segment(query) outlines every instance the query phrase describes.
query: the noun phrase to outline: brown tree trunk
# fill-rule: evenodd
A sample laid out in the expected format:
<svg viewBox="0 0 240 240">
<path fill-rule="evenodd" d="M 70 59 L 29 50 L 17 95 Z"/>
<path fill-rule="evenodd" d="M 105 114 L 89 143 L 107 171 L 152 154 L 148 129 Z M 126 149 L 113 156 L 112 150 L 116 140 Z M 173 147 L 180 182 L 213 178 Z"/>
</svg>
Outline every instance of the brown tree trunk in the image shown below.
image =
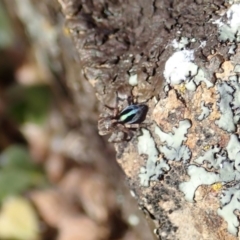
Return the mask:
<svg viewBox="0 0 240 240">
<path fill-rule="evenodd" d="M 102 1 L 60 0 L 56 2 L 37 3 L 33 1 L 35 7 L 42 10 L 45 17 L 54 12 L 54 18 L 50 18 L 57 26 L 73 39 L 75 50 L 72 46 L 72 42 L 65 38 L 57 40 L 61 49 L 55 49 L 55 42 L 45 50 L 52 58 L 61 56 L 61 61 L 57 63 L 61 66 L 62 72 L 58 72 L 58 91 L 64 91 L 66 98 L 60 100 L 69 107 L 62 108 L 70 126 L 78 126 L 79 134 L 85 138 L 91 137 L 91 141 L 86 141 L 89 154 L 86 158 L 97 159 L 97 166 L 104 172 L 106 168 L 105 160 L 109 155 L 109 146 L 96 135 L 96 123 L 99 105 L 94 96 L 95 92 L 101 105 L 125 107 L 130 96 L 138 103 L 143 103 L 149 107 L 144 126 L 132 131 L 133 136 L 129 139 L 124 139 L 114 145 L 117 153 L 117 161 L 125 173 L 132 192 L 154 228 L 157 237 L 163 239 L 237 239 L 239 228 L 239 186 L 240 174 L 238 162 L 240 148 L 239 139 L 239 113 L 240 103 L 238 96 L 240 90 L 239 75 L 239 33 L 240 25 L 237 19 L 239 5 L 232 5 L 223 1 L 172 1 L 166 0 L 146 1 L 142 0 L 120 1 Z M 121 130 L 117 125 L 112 134 L 118 135 Z M 57 34 L 41 31 L 43 40 L 49 34 Z M 89 88 L 86 78 L 93 88 Z M 71 59 L 78 59 L 75 64 Z M 142 237 L 150 240 L 150 236 Z M 113 182 L 115 176 L 110 176 Z M 16 9 L 21 10 L 19 4 Z M 101 112 L 107 111 L 101 108 Z"/>
</svg>

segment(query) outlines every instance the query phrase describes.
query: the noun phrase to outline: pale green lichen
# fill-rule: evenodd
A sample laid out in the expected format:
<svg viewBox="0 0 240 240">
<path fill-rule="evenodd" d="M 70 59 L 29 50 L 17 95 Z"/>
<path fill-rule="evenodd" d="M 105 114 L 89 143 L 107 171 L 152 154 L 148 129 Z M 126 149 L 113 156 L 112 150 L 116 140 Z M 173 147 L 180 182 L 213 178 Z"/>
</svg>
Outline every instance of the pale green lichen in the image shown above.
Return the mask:
<svg viewBox="0 0 240 240">
<path fill-rule="evenodd" d="M 173 54 L 167 61 L 165 65 L 164 76 L 165 77 L 167 82 L 172 85 L 176 85 L 181 83 L 184 82 L 187 89 L 193 91 L 197 90 L 196 89 L 198 85 L 199 86 L 201 82 L 205 82 L 208 88 L 212 87 L 213 85 L 205 76 L 203 69 L 199 68 L 194 62 L 193 64 L 194 56 L 194 51 L 192 50 L 181 50 L 183 51 L 178 51 Z"/>
<path fill-rule="evenodd" d="M 233 94 L 234 90 L 227 82 L 223 82 L 218 84 L 217 85 L 218 92 L 220 96 L 220 101 L 218 104 L 219 109 L 221 113 L 221 115 L 220 119 L 215 121 L 215 124 L 222 129 L 229 132 L 234 132 L 236 128 L 236 127 L 234 123 L 234 118 L 232 110 L 230 106 L 233 100 Z"/>
<path fill-rule="evenodd" d="M 204 82 L 206 84 L 207 88 L 213 87 L 213 83 L 210 82 L 205 76 L 205 74 L 203 70 L 199 68 L 198 67 L 196 73 L 192 72 L 190 68 L 187 70 L 191 73 L 190 77 L 185 83 L 186 88 L 191 91 L 195 91 L 197 87 L 198 86 L 199 86 L 201 82 Z"/>
<path fill-rule="evenodd" d="M 228 229 L 231 234 L 237 235 L 237 228 L 239 227 L 239 223 L 235 214 L 236 209 L 240 210 L 239 198 L 240 194 L 240 188 L 239 184 L 240 178 L 240 144 L 239 140 L 237 136 L 232 134 L 225 150 L 217 146 L 214 146 L 203 154 L 204 155 L 194 160 L 199 166 L 192 164 L 188 168 L 188 175 L 190 176 L 190 180 L 187 182 L 181 183 L 179 187 L 181 191 L 185 194 L 185 197 L 188 201 L 193 202 L 196 189 L 201 185 L 210 185 L 218 182 L 225 183 L 235 182 L 235 186 L 232 188 L 228 188 L 222 192 L 221 203 L 221 207 L 218 211 L 218 214 L 223 217 L 228 224 Z M 202 166 L 203 164 L 207 164 L 207 170 Z"/>
<path fill-rule="evenodd" d="M 208 78 L 214 77 L 214 73 L 210 77 L 205 74 L 205 69 L 194 64 L 194 51 L 185 49 L 187 41 L 183 40 L 183 44 L 174 42 L 179 50 L 179 46 L 184 48 L 184 50 L 178 51 L 171 56 L 166 63 L 165 67 L 164 76 L 168 84 L 163 91 L 168 92 L 172 86 L 184 83 L 187 90 L 195 91 L 200 84 L 204 82 L 207 88 L 215 87 L 218 94 L 217 106 L 221 116 L 215 122 L 216 126 L 225 131 L 226 135 L 230 134 L 230 139 L 225 149 L 218 146 L 213 146 L 199 157 L 192 160 L 188 168 L 187 172 L 190 177 L 189 182 L 184 182 L 179 185 L 180 190 L 184 193 L 185 197 L 188 201 L 193 202 L 196 189 L 202 185 L 210 185 L 220 183 L 225 186 L 220 200 L 221 206 L 217 213 L 228 223 L 228 230 L 232 235 L 237 235 L 239 226 L 239 220 L 235 212 L 236 210 L 240 210 L 240 146 L 239 135 L 232 134 L 236 132 L 240 120 L 240 82 L 239 75 L 240 71 L 239 56 L 229 57 L 235 69 L 229 73 L 229 78 L 224 80 L 218 79 L 214 85 Z M 191 126 L 190 121 L 185 120 L 179 122 L 179 128 L 173 128 L 172 132 L 167 133 L 157 126 L 155 128 L 155 134 L 159 137 L 161 142 L 158 148 L 160 152 L 164 157 L 164 162 L 169 168 L 167 160 L 188 162 L 191 157 L 191 150 L 183 143 L 186 141 L 188 130 Z M 219 27 L 219 39 L 222 41 L 228 41 L 240 42 L 240 4 L 235 4 L 229 8 L 226 14 L 228 23 L 224 24 L 220 20 L 215 22 Z M 201 114 L 196 118 L 200 121 L 206 119 L 212 111 L 202 100 L 201 105 Z M 228 46 L 228 54 L 232 55 L 235 54 L 236 44 L 233 43 Z M 232 186 L 228 187 L 231 182 Z"/>
<path fill-rule="evenodd" d="M 203 167 L 199 167 L 195 165 L 190 165 L 187 170 L 187 172 L 190 177 L 190 181 L 188 182 L 184 182 L 179 185 L 179 189 L 184 193 L 185 197 L 186 200 L 190 202 L 194 202 L 194 198 L 195 192 L 198 187 L 202 185 L 210 185 L 216 182 L 217 182 L 217 174 L 213 173 L 215 172 L 210 172 L 206 171 Z"/>
<path fill-rule="evenodd" d="M 201 113 L 198 117 L 197 119 L 200 121 L 204 120 L 205 119 L 209 116 L 212 111 L 210 107 L 206 106 L 205 105 L 204 101 L 202 101 L 201 104 L 201 108 L 202 112 Z"/>
<path fill-rule="evenodd" d="M 187 139 L 186 135 L 188 131 L 188 130 L 191 126 L 191 124 L 189 120 L 185 119 L 185 120 L 179 122 L 179 127 L 177 128 L 173 128 L 173 133 L 166 133 L 161 130 L 162 129 L 157 126 L 155 128 L 155 132 L 158 136 L 163 144 L 163 145 L 159 146 L 160 152 L 164 155 L 167 160 L 173 160 L 178 161 L 182 160 L 186 162 L 190 159 L 191 155 L 191 151 L 190 150 L 187 146 L 182 144 L 187 140 Z"/>
<path fill-rule="evenodd" d="M 234 68 L 234 72 L 236 73 L 240 73 L 240 64 L 236 64 Z"/>
<path fill-rule="evenodd" d="M 158 159 L 158 154 L 159 154 L 154 141 L 148 130 L 144 129 L 142 129 L 142 135 L 138 137 L 138 151 L 140 155 L 148 156 L 147 157 L 147 161 L 146 166 L 141 168 L 139 176 L 140 178 L 140 184 L 143 186 L 148 187 L 151 180 L 152 181 L 158 180 L 159 177 L 164 174 L 164 172 L 168 171 L 170 168 L 166 161 L 163 159 Z"/>
<path fill-rule="evenodd" d="M 142 167 L 139 174 L 140 180 L 140 185 L 147 187 L 149 186 L 150 181 L 155 181 L 159 179 L 163 174 L 170 170 L 170 167 L 167 161 L 172 160 L 178 161 L 182 160 L 186 162 L 190 159 L 191 155 L 191 151 L 187 146 L 183 145 L 184 141 L 187 139 L 186 135 L 188 130 L 191 126 L 190 120 L 184 120 L 179 122 L 179 127 L 173 129 L 173 133 L 166 133 L 162 131 L 159 127 L 155 126 L 155 132 L 161 140 L 163 144 L 158 148 L 164 156 L 164 158 L 158 158 L 158 154 L 159 154 L 154 141 L 148 130 L 142 128 L 142 135 L 138 137 L 138 151 L 140 155 L 147 156 L 147 161 L 146 166 Z"/>
<path fill-rule="evenodd" d="M 238 42 L 240 41 L 240 34 L 239 36 L 240 28 L 240 4 L 233 4 L 226 13 L 227 21 L 227 23 L 226 24 L 221 21 L 223 20 L 220 19 L 214 22 L 214 23 L 219 25 L 219 40 L 221 41 L 225 41 L 229 40 L 231 42 L 235 41 Z"/>
<path fill-rule="evenodd" d="M 240 202 L 239 204 L 240 196 L 240 186 L 239 184 L 235 186 L 224 190 L 223 191 L 220 200 L 221 206 L 219 210 L 218 208 L 218 215 L 225 219 L 225 220 L 228 224 L 228 231 L 232 234 L 236 236 L 238 234 L 238 230 L 239 224 L 238 217 L 233 212 L 237 210 L 240 211 Z"/>
<path fill-rule="evenodd" d="M 224 42 L 228 40 L 231 42 L 233 42 L 235 39 L 235 32 L 231 29 L 232 28 L 224 24 L 219 28 L 219 40 L 224 41 Z"/>
<path fill-rule="evenodd" d="M 209 168 L 213 165 L 214 168 L 217 169 L 220 167 L 220 163 L 214 159 L 217 157 L 215 157 L 217 153 L 219 153 L 221 149 L 217 146 L 213 146 L 212 148 L 205 152 L 204 151 L 204 155 L 199 157 L 193 161 L 198 164 L 203 164 L 205 160 L 206 161 L 211 164 L 211 165 L 208 165 L 208 169 Z"/>
<path fill-rule="evenodd" d="M 229 82 L 231 86 L 232 86 L 234 90 L 233 95 L 233 100 L 231 104 L 231 108 L 233 112 L 234 116 L 234 123 L 237 124 L 239 122 L 240 118 L 240 88 L 239 77 L 237 76 L 232 76 L 230 77 L 229 78 Z"/>
</svg>

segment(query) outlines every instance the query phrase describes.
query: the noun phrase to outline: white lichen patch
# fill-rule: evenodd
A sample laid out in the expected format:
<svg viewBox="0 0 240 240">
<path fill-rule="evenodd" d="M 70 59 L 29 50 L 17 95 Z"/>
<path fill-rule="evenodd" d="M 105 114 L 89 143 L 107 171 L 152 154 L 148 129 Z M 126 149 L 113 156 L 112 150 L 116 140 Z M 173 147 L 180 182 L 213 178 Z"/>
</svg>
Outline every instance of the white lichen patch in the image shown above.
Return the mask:
<svg viewBox="0 0 240 240">
<path fill-rule="evenodd" d="M 233 212 L 237 210 L 240 211 L 240 202 L 239 204 L 240 196 L 240 186 L 238 183 L 238 185 L 227 189 L 223 191 L 220 199 L 221 207 L 222 208 L 218 209 L 218 215 L 222 217 L 228 224 L 228 231 L 232 234 L 236 236 L 238 232 L 239 222 L 237 216 Z"/>
<path fill-rule="evenodd" d="M 232 102 L 233 98 L 232 94 L 233 95 L 234 90 L 228 83 L 224 82 L 217 84 L 217 89 L 220 96 L 220 101 L 218 102 L 218 106 L 221 113 L 221 115 L 220 119 L 215 121 L 215 124 L 222 129 L 229 132 L 234 132 L 236 128 L 234 122 L 233 113 L 231 108 L 230 105 Z"/>
<path fill-rule="evenodd" d="M 235 135 L 232 134 L 225 151 L 219 147 L 215 146 L 210 149 L 200 157 L 193 161 L 200 166 L 192 164 L 188 167 L 188 174 L 190 178 L 189 182 L 185 182 L 180 184 L 180 190 L 185 194 L 185 198 L 192 203 L 194 200 L 194 195 L 197 188 L 202 185 L 210 185 L 219 182 L 228 184 L 234 182 L 235 182 L 234 187 L 228 188 L 222 192 L 222 196 L 220 200 L 221 206 L 217 213 L 228 223 L 228 229 L 231 234 L 237 235 L 237 231 L 239 226 L 239 222 L 235 214 L 235 210 L 240 210 L 240 206 L 239 202 L 240 196 L 240 163 L 240 145 L 239 138 Z M 206 164 L 206 169 L 201 165 Z"/>
<path fill-rule="evenodd" d="M 182 160 L 186 162 L 190 159 L 191 155 L 191 151 L 190 150 L 187 146 L 182 144 L 187 140 L 186 134 L 191 126 L 190 120 L 184 120 L 179 122 L 179 127 L 177 128 L 173 128 L 173 133 L 166 133 L 161 130 L 157 125 L 155 128 L 155 132 L 159 137 L 161 141 L 164 145 L 163 145 L 159 147 L 160 151 L 164 155 L 167 160 L 173 160 L 178 161 Z"/>
<path fill-rule="evenodd" d="M 240 73 L 240 64 L 236 64 L 234 68 L 234 72 L 236 73 Z"/>
<path fill-rule="evenodd" d="M 165 65 L 164 76 L 166 78 L 167 82 L 174 85 L 175 84 L 179 84 L 189 78 L 189 69 L 192 75 L 193 75 L 197 73 L 197 71 L 198 67 L 194 64 L 192 62 L 194 59 L 194 51 L 192 50 L 181 50 L 183 51 L 178 51 L 173 54 L 167 61 Z"/>
<path fill-rule="evenodd" d="M 147 156 L 147 161 L 146 166 L 141 168 L 139 176 L 141 185 L 147 187 L 149 186 L 150 181 L 153 181 L 158 180 L 159 177 L 164 174 L 164 172 L 168 171 L 170 168 L 166 161 L 163 159 L 159 160 L 158 155 L 159 154 L 154 141 L 150 133 L 147 129 L 142 129 L 142 135 L 138 137 L 138 151 L 140 155 L 142 154 Z"/>
<path fill-rule="evenodd" d="M 232 134 L 230 138 L 229 142 L 226 148 L 226 151 L 227 149 L 229 159 L 235 162 L 234 167 L 235 165 L 236 171 L 237 169 L 240 173 L 240 160 L 239 156 L 240 150 L 240 143 L 238 137 L 236 135 Z"/>
<path fill-rule="evenodd" d="M 175 49 L 180 50 L 185 49 L 186 46 L 190 43 L 189 39 L 185 37 L 181 37 L 180 41 L 177 41 L 175 38 L 172 42 L 172 45 Z"/>
<path fill-rule="evenodd" d="M 220 127 L 220 128 L 229 132 L 234 132 L 236 128 L 236 124 L 238 124 L 240 119 L 240 86 L 239 77 L 235 75 L 228 77 L 228 81 L 225 81 L 217 84 L 217 87 L 219 95 L 219 99 L 218 106 L 221 113 L 221 116 L 219 120 L 215 121 L 215 124 Z"/>
<path fill-rule="evenodd" d="M 195 91 L 197 86 L 202 82 L 206 82 L 205 83 L 208 89 L 214 85 L 205 77 L 204 71 L 198 67 L 194 62 L 193 64 L 194 58 L 194 51 L 192 50 L 181 50 L 183 51 L 178 51 L 173 54 L 167 61 L 165 65 L 164 76 L 167 82 L 172 85 L 177 85 L 183 82 L 185 83 L 188 90 Z"/>
<path fill-rule="evenodd" d="M 201 41 L 200 44 L 199 48 L 204 48 L 206 46 L 207 42 L 208 41 Z"/>
<path fill-rule="evenodd" d="M 138 83 L 138 78 L 137 74 L 133 74 L 135 75 L 131 75 L 129 78 L 129 80 L 128 80 L 130 85 L 132 86 L 136 86 Z"/>
<path fill-rule="evenodd" d="M 193 161 L 198 164 L 203 164 L 205 160 L 206 161 L 209 163 L 208 168 L 212 168 L 210 167 L 214 164 L 213 168 L 218 169 L 220 168 L 220 163 L 222 163 L 215 160 L 215 155 L 220 152 L 221 148 L 217 146 L 213 146 L 212 149 L 208 150 L 209 151 L 204 152 L 203 156 L 201 156 L 195 160 Z"/>
<path fill-rule="evenodd" d="M 219 40 L 223 41 L 227 41 L 228 40 L 231 42 L 235 41 L 239 42 L 240 40 L 240 35 L 238 34 L 240 30 L 240 4 L 233 4 L 226 13 L 227 20 L 227 24 L 223 23 L 222 20 L 223 19 L 220 19 L 214 22 L 213 23 L 218 25 L 219 29 Z"/>
<path fill-rule="evenodd" d="M 179 185 L 179 189 L 184 193 L 185 197 L 186 200 L 190 202 L 194 202 L 194 198 L 195 192 L 198 187 L 202 185 L 210 185 L 216 182 L 217 182 L 218 177 L 216 176 L 218 175 L 213 172 L 209 172 L 204 169 L 204 168 L 196 166 L 197 165 L 190 165 L 188 168 L 187 172 L 190 177 L 190 181 L 188 182 L 184 182 Z"/>
<path fill-rule="evenodd" d="M 228 41 L 233 42 L 235 39 L 235 34 L 230 27 L 224 24 L 219 28 L 219 40 L 221 41 L 225 41 L 230 40 Z"/>
<path fill-rule="evenodd" d="M 229 47 L 228 54 L 232 54 L 231 55 L 235 54 L 236 48 L 237 48 L 236 44 L 232 43 Z"/>
<path fill-rule="evenodd" d="M 237 76 L 231 76 L 230 78 L 229 76 L 229 81 L 230 85 L 234 88 L 233 99 L 232 104 L 231 102 L 231 106 L 234 116 L 234 123 L 237 124 L 239 122 L 240 118 L 240 88 L 239 77 Z"/>
<path fill-rule="evenodd" d="M 240 30 L 240 4 L 233 4 L 229 9 L 227 12 L 228 23 L 231 28 L 235 33 Z"/>
<path fill-rule="evenodd" d="M 204 120 L 205 119 L 209 116 L 212 111 L 212 109 L 210 107 L 206 106 L 205 105 L 204 101 L 202 101 L 201 104 L 201 108 L 202 112 L 201 113 L 198 117 L 197 119 L 200 121 Z"/>
<path fill-rule="evenodd" d="M 198 86 L 199 86 L 201 82 L 204 82 L 205 83 L 207 88 L 213 87 L 213 83 L 208 80 L 205 76 L 205 74 L 203 70 L 199 68 L 198 67 L 198 71 L 197 74 L 188 82 L 191 82 L 196 86 L 191 89 L 188 86 L 188 84 L 186 84 L 186 88 L 189 90 L 195 91 L 197 87 Z"/>
</svg>

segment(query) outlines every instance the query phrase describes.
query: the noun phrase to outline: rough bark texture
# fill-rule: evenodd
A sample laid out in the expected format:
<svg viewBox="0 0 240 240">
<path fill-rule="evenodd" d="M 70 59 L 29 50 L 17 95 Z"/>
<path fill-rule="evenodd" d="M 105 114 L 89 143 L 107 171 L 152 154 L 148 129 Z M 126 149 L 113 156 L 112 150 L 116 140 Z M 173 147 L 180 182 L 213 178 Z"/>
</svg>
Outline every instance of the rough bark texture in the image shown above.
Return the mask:
<svg viewBox="0 0 240 240">
<path fill-rule="evenodd" d="M 186 202 L 183 194 L 179 189 L 180 184 L 187 179 L 187 168 L 189 163 L 193 163 L 194 159 L 200 156 L 204 147 L 218 145 L 222 148 L 226 148 L 230 136 L 229 132 L 235 133 L 237 129 L 227 131 L 221 128 L 217 122 L 221 115 L 221 104 L 217 105 L 220 91 L 216 84 L 217 78 L 223 81 L 229 77 L 229 66 L 223 64 L 230 59 L 229 50 L 226 44 L 220 44 L 217 26 L 213 24 L 229 6 L 225 1 L 170 1 L 166 0 L 148 1 L 143 0 L 129 1 L 100 1 L 60 0 L 59 2 L 78 51 L 82 70 L 85 78 L 91 83 L 95 90 L 98 98 L 104 105 L 115 106 L 116 93 L 124 101 L 131 93 L 140 102 L 147 102 L 149 107 L 148 120 L 153 124 L 148 127 L 155 144 L 160 149 L 165 140 L 160 140 L 156 134 L 155 123 L 159 126 L 164 133 L 172 132 L 174 127 L 178 127 L 181 121 L 187 119 L 189 124 L 188 130 L 183 135 L 183 140 L 190 151 L 190 156 L 185 163 L 175 158 L 170 159 L 159 150 L 159 159 L 168 161 L 164 174 L 146 179 L 141 182 L 141 176 L 147 173 L 146 160 L 149 156 L 140 156 L 140 152 L 138 147 L 139 141 L 137 134 L 128 142 L 124 141 L 115 145 L 117 152 L 117 159 L 127 176 L 130 186 L 134 191 L 140 205 L 149 213 L 156 225 L 156 234 L 163 239 L 237 239 L 226 231 L 227 224 L 217 214 L 219 192 L 209 198 L 210 186 L 200 187 L 194 200 L 201 199 L 194 204 Z M 163 90 L 165 83 L 163 74 L 166 61 L 175 51 L 171 44 L 174 39 L 180 41 L 182 37 L 187 38 L 189 43 L 183 46 L 194 50 L 194 61 L 197 66 L 204 69 L 204 75 L 207 80 L 206 84 L 202 83 L 196 84 L 194 91 L 186 91 L 184 86 L 175 85 Z M 197 119 L 202 101 L 212 107 L 211 115 L 202 121 Z M 129 77 L 137 74 L 137 84 L 133 86 L 129 84 Z M 238 61 L 233 61 L 230 68 L 234 68 Z M 203 41 L 207 41 L 204 47 L 200 46 Z M 156 160 L 156 166 L 160 163 Z"/>
<path fill-rule="evenodd" d="M 221 84 L 231 75 L 237 76 L 237 72 L 233 70 L 238 62 L 239 56 L 238 45 L 233 46 L 236 50 L 230 57 L 228 42 L 220 43 L 217 25 L 212 25 L 212 21 L 217 20 L 229 6 L 223 1 L 172 1 L 164 0 L 148 1 L 142 0 L 130 1 L 104 1 L 58 0 L 59 4 L 66 20 L 66 25 L 74 41 L 79 59 L 79 67 L 83 76 L 91 83 L 101 103 L 112 107 L 116 105 L 116 93 L 121 100 L 118 104 L 123 106 L 128 96 L 133 95 L 138 102 L 145 102 L 149 108 L 147 119 L 152 125 L 148 126 L 146 134 L 150 133 L 148 139 L 153 139 L 158 155 L 154 163 L 156 167 L 164 162 L 165 166 L 149 176 L 148 171 L 149 156 L 142 154 L 139 145 L 140 137 L 137 132 L 130 141 L 124 141 L 116 144 L 117 160 L 126 174 L 130 187 L 133 191 L 140 205 L 155 224 L 156 234 L 160 239 L 237 239 L 228 232 L 226 223 L 217 213 L 219 202 L 220 190 L 213 189 L 210 184 L 201 184 L 195 195 L 196 203 L 189 203 L 185 200 L 183 192 L 187 195 L 186 191 L 180 191 L 179 186 L 188 179 L 188 175 L 193 178 L 188 168 L 196 159 L 202 155 L 202 150 L 212 148 L 217 145 L 222 149 L 226 148 L 233 133 L 238 133 L 238 124 L 234 123 L 233 129 L 224 129 L 218 121 L 225 110 L 221 108 L 221 97 L 227 101 L 225 97 L 229 89 L 224 96 L 220 91 L 225 91 Z M 175 51 L 171 43 L 174 39 L 180 41 L 183 37 L 189 40 L 180 50 L 186 47 L 194 50 L 194 63 L 199 67 L 195 76 L 204 68 L 204 75 L 198 83 L 194 82 L 194 91 L 186 90 L 185 86 L 177 84 L 171 84 L 164 88 L 166 82 L 164 72 L 166 62 Z M 159 139 L 156 129 L 157 125 L 163 133 L 171 132 L 177 136 L 176 129 L 182 124 L 186 126 L 182 138 L 186 151 L 186 155 L 172 158 L 162 152 L 164 144 L 167 140 Z M 70 94 L 76 104 L 79 96 L 77 87 L 80 80 L 72 78 L 67 84 L 70 90 Z M 199 119 L 202 102 L 211 106 L 212 111 L 208 118 Z M 133 86 L 129 84 L 129 78 L 137 74 L 137 84 Z M 209 159 L 205 159 L 209 165 L 214 165 Z M 176 143 L 177 139 L 173 137 L 172 145 Z M 213 171 L 212 166 L 207 166 L 209 171 Z M 89 102 L 81 107 L 88 108 Z M 206 41 L 203 48 L 202 41 Z M 221 152 L 216 150 L 215 155 Z"/>
<path fill-rule="evenodd" d="M 26 52 L 25 58 L 32 64 L 36 64 L 40 70 L 38 77 L 40 81 L 46 79 L 54 94 L 55 101 L 54 105 L 55 109 L 53 113 L 55 120 L 50 119 L 48 127 L 53 137 L 60 136 L 64 142 L 61 149 L 52 149 L 55 140 L 48 146 L 53 158 L 45 159 L 46 170 L 53 163 L 53 172 L 60 166 L 64 168 L 61 180 L 56 183 L 53 191 L 31 193 L 31 197 L 41 217 L 45 222 L 56 230 L 57 239 L 79 239 L 78 231 L 82 234 L 80 239 L 155 239 L 151 229 L 139 210 L 125 183 L 125 177 L 115 160 L 115 153 L 110 145 L 98 135 L 97 126 L 99 104 L 96 100 L 95 91 L 83 76 L 83 67 L 79 61 L 79 57 L 70 37 L 70 30 L 64 26 L 65 20 L 61 11 L 61 5 L 56 1 L 3 1 L 11 19 L 18 42 L 16 44 L 20 51 Z M 56 151 L 62 156 L 54 159 Z M 52 208 L 51 204 L 55 205 L 59 210 Z M 61 221 L 66 217 L 66 221 L 63 225 Z M 70 215 L 71 211 L 73 215 L 72 223 Z M 76 4 L 72 9 L 79 9 Z M 131 222 L 132 216 L 136 221 Z M 59 212 L 64 214 L 59 217 Z M 86 216 L 86 221 L 81 222 Z M 91 234 L 87 233 L 92 230 Z"/>
</svg>

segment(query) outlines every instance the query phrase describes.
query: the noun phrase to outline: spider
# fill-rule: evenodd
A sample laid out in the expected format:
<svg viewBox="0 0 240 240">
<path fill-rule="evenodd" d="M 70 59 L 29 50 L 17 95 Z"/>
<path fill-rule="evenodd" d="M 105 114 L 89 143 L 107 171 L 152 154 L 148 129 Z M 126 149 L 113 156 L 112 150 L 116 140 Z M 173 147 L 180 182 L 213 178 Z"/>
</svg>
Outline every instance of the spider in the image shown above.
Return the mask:
<svg viewBox="0 0 240 240">
<path fill-rule="evenodd" d="M 129 140 L 132 138 L 132 134 L 131 129 L 135 129 L 139 128 L 140 124 L 144 121 L 148 110 L 147 106 L 143 104 L 130 104 L 125 108 L 121 111 L 119 111 L 119 108 L 111 108 L 107 106 L 106 107 L 114 111 L 112 115 L 107 115 L 101 114 L 98 123 L 99 134 L 102 135 L 106 135 L 112 133 L 113 133 L 111 137 L 110 137 L 108 141 L 111 142 L 118 142 L 124 140 L 124 139 Z"/>
</svg>

